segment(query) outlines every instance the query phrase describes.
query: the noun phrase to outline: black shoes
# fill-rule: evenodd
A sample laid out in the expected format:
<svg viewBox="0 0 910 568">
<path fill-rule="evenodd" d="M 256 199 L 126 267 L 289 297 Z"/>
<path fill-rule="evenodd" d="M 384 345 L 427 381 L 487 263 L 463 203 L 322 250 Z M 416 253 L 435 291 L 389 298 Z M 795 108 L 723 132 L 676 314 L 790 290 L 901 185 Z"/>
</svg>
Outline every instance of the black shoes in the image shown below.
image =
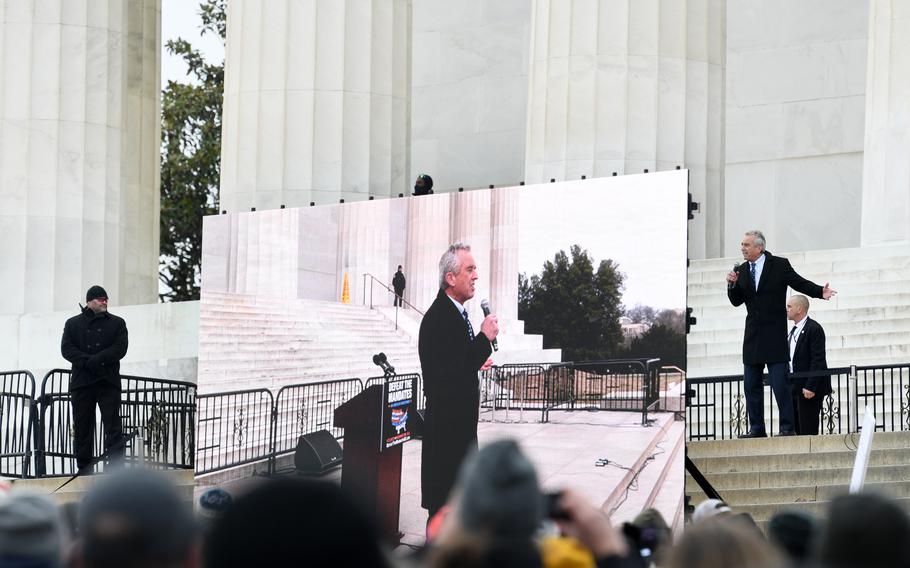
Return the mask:
<svg viewBox="0 0 910 568">
<path fill-rule="evenodd" d="M 738 438 L 740 439 L 763 438 L 768 436 L 764 431 L 760 432 L 750 432 L 746 434 L 739 435 Z"/>
<path fill-rule="evenodd" d="M 786 432 L 781 432 L 777 435 L 780 437 L 789 436 L 796 436 L 796 435 L 795 431 L 790 431 Z"/>
</svg>

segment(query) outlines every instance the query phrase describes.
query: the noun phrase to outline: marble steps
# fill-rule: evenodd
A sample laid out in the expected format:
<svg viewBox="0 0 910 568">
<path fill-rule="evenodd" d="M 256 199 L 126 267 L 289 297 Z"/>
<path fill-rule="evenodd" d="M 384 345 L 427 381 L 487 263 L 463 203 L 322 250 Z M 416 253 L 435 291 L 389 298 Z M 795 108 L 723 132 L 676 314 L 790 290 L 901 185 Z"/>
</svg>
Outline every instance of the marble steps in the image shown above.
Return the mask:
<svg viewBox="0 0 910 568">
<path fill-rule="evenodd" d="M 778 255 L 790 260 L 796 270 L 802 274 L 802 267 L 812 263 L 835 265 L 839 263 L 846 263 L 848 267 L 855 266 L 859 268 L 872 270 L 879 269 L 893 268 L 895 264 L 899 265 L 904 264 L 910 257 L 910 244 L 896 244 L 861 248 L 857 247 L 794 252 L 782 252 Z M 734 262 L 740 263 L 744 260 L 739 256 L 692 261 L 688 272 L 698 274 L 707 271 L 729 271 Z M 773 249 L 772 254 L 778 254 Z"/>
<path fill-rule="evenodd" d="M 672 529 L 678 521 L 682 508 L 682 493 L 680 485 L 682 479 L 679 473 L 683 466 L 683 456 L 685 444 L 685 423 L 681 421 L 670 421 L 664 427 L 665 434 L 658 439 L 653 446 L 660 444 L 663 452 L 659 455 L 640 472 L 637 486 L 651 490 L 630 491 L 625 501 L 619 506 L 611 517 L 611 522 L 618 526 L 623 522 L 630 521 L 643 510 L 649 508 L 657 508 Z M 645 456 L 650 455 L 650 450 Z M 611 505 L 608 510 L 616 505 Z"/>
<path fill-rule="evenodd" d="M 910 267 L 881 270 L 854 270 L 832 274 L 826 273 L 819 273 L 814 276 L 797 269 L 800 275 L 823 286 L 825 281 L 829 281 L 830 286 L 837 290 L 839 294 L 855 295 L 856 290 L 862 290 L 866 285 L 871 289 L 876 289 L 880 284 L 886 287 L 901 283 L 910 282 Z M 720 290 L 726 295 L 726 283 L 725 278 L 729 268 L 725 270 L 708 272 L 704 273 L 702 278 L 695 282 L 690 279 L 687 289 L 689 297 L 693 299 L 714 295 Z"/>
<path fill-rule="evenodd" d="M 838 295 L 830 301 L 819 300 L 810 298 L 810 314 L 845 309 L 852 309 L 896 306 L 910 306 L 910 281 L 897 283 L 893 292 L 887 291 L 871 290 L 867 293 L 856 295 L 841 294 L 839 289 Z M 734 307 L 729 301 L 724 290 L 724 294 L 706 295 L 700 298 L 697 305 L 708 314 L 716 313 L 711 309 L 723 309 L 740 313 L 744 318 L 746 311 L 745 306 Z M 690 307 L 693 307 L 695 298 L 689 298 Z"/>
<path fill-rule="evenodd" d="M 858 435 L 832 435 L 702 442 L 687 443 L 689 456 L 735 511 L 747 512 L 760 523 L 766 521 L 775 513 L 785 508 L 801 508 L 823 517 L 828 501 L 845 492 L 850 480 Z M 866 488 L 890 495 L 906 506 L 910 505 L 910 432 L 875 433 L 866 480 Z M 687 476 L 686 491 L 694 505 L 706 498 L 694 481 Z"/>
<path fill-rule="evenodd" d="M 910 317 L 876 320 L 831 322 L 827 321 L 823 322 L 826 338 L 838 336 L 843 337 L 861 336 L 865 334 L 896 333 L 910 333 Z M 696 344 L 735 341 L 742 342 L 743 329 L 705 329 L 697 330 L 697 326 L 692 328 L 687 337 L 688 341 Z M 787 326 L 793 326 L 791 321 Z"/>
<path fill-rule="evenodd" d="M 905 345 L 910 345 L 910 329 L 904 331 L 857 333 L 846 335 L 826 333 L 825 347 L 829 357 L 834 356 L 844 359 L 844 351 L 852 349 L 872 347 L 885 347 Z M 742 337 L 732 339 L 728 338 L 724 339 L 716 338 L 712 341 L 706 341 L 702 343 L 694 343 L 687 347 L 687 354 L 691 356 L 742 355 Z"/>
</svg>

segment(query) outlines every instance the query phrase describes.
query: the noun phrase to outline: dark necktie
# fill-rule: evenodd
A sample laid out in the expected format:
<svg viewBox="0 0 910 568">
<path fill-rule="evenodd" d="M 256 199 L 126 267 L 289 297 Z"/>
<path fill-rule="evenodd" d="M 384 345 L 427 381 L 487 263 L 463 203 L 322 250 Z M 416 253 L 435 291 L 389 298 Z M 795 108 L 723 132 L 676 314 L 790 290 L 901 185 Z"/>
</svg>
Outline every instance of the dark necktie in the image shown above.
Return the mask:
<svg viewBox="0 0 910 568">
<path fill-rule="evenodd" d="M 469 320 L 467 312 L 465 308 L 462 313 L 466 323 L 469 337 L 470 340 L 473 341 L 475 336 L 470 320 Z"/>
<path fill-rule="evenodd" d="M 756 264 L 753 262 L 750 263 L 751 271 L 751 275 L 755 288 L 757 289 L 756 270 Z"/>
<path fill-rule="evenodd" d="M 797 330 L 797 326 L 795 324 L 788 335 L 788 343 L 791 343 L 793 339 L 795 331 Z"/>
</svg>

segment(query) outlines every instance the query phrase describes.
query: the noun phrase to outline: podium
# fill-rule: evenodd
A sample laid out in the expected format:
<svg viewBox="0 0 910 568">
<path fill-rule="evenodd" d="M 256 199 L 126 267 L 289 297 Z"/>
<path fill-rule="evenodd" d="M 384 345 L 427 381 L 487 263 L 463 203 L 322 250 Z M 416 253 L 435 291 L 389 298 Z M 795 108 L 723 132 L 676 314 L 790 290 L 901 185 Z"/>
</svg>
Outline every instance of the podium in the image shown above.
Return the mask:
<svg viewBox="0 0 910 568">
<path fill-rule="evenodd" d="M 369 387 L 337 408 L 334 413 L 334 426 L 344 428 L 344 458 L 341 478 L 342 488 L 354 497 L 378 520 L 381 537 L 390 544 L 397 545 L 400 541 L 399 522 L 402 452 L 402 443 L 411 437 L 406 425 L 411 412 L 416 415 L 416 404 L 410 394 L 416 392 L 416 380 L 412 377 L 392 377 L 383 384 Z"/>
</svg>

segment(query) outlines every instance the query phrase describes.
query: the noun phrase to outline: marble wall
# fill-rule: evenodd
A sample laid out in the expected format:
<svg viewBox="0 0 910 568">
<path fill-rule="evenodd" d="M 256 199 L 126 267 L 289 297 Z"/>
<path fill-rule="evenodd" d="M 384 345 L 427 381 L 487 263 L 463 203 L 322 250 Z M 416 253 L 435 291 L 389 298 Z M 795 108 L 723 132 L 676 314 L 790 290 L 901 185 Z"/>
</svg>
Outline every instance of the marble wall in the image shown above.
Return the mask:
<svg viewBox="0 0 910 568">
<path fill-rule="evenodd" d="M 586 0 L 537 0 L 533 1 L 527 133 L 525 148 L 525 179 L 530 183 L 598 177 L 667 170 L 682 166 L 690 170 L 690 188 L 696 200 L 714 207 L 722 201 L 725 0 L 632 0 L 610 1 Z M 721 219 L 716 214 L 697 218 L 690 236 L 690 255 L 696 257 L 717 254 Z"/>
<path fill-rule="evenodd" d="M 413 40 L 411 120 L 411 186 L 419 173 L 432 175 L 436 192 L 462 187 L 468 188 L 515 185 L 524 178 L 524 148 L 527 101 L 529 36 L 531 4 L 528 0 L 467 0 L 456 2 L 444 0 L 419 0 L 413 6 Z"/>
<path fill-rule="evenodd" d="M 0 3 L 0 219 L 0 232 L 5 236 L 5 252 L 0 268 L 0 314 L 71 309 L 91 284 L 104 284 L 114 305 L 154 302 L 158 291 L 159 191 L 158 151 L 160 67 L 160 0 L 131 0 L 124 2 L 51 2 L 26 0 Z"/>
<path fill-rule="evenodd" d="M 727 0 L 725 193 L 723 207 L 723 256 L 738 256 L 740 238 L 745 231 L 757 227 L 765 232 L 770 250 L 808 250 L 860 246 L 860 212 L 862 201 L 864 128 L 868 31 L 868 3 L 851 0 L 760 0 Z"/>
<path fill-rule="evenodd" d="M 268 1 L 231 0 L 228 4 L 220 208 L 229 212 L 305 206 L 311 201 L 321 204 L 367 199 L 368 195 L 395 196 L 408 188 L 411 27 L 411 0 L 272 0 Z"/>
<path fill-rule="evenodd" d="M 121 373 L 192 382 L 196 382 L 199 327 L 199 301 L 112 307 L 111 312 L 125 319 L 129 334 L 129 349 L 121 364 Z M 0 343 L 5 347 L 0 352 L 0 370 L 24 369 L 31 371 L 39 382 L 44 373 L 53 368 L 70 368 L 70 364 L 59 354 L 63 328 L 67 319 L 79 313 L 78 308 L 62 311 L 7 315 L 0 315 Z"/>
<path fill-rule="evenodd" d="M 870 34 L 868 61 L 863 181 L 861 242 L 863 246 L 895 242 L 910 242 L 910 2 L 899 0 L 871 0 L 869 20 Z"/>
</svg>

